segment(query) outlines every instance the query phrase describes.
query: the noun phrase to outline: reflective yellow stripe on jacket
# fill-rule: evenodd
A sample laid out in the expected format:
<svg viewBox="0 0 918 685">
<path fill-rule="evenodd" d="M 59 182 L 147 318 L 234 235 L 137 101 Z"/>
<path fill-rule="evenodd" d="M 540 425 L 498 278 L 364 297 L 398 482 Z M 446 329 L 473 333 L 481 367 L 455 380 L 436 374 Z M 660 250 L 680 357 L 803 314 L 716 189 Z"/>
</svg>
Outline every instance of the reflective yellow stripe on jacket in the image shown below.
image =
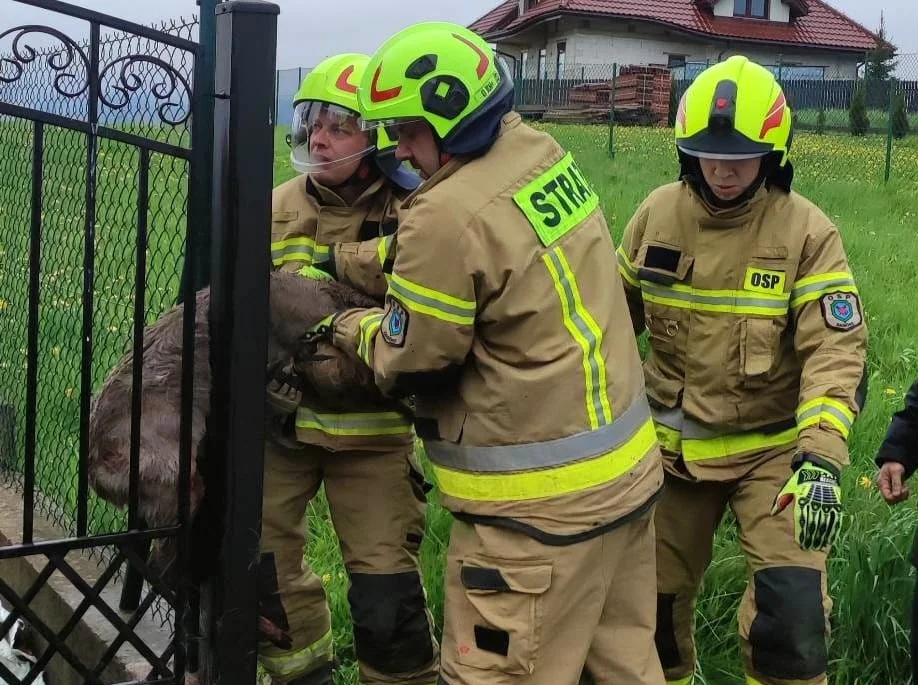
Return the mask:
<svg viewBox="0 0 918 685">
<path fill-rule="evenodd" d="M 413 282 L 397 274 L 393 274 L 389 283 L 389 291 L 409 310 L 451 323 L 462 325 L 473 325 L 475 321 L 476 305 L 474 301 L 465 300 Z"/>
<path fill-rule="evenodd" d="M 293 236 L 279 241 L 272 242 L 271 247 L 272 261 L 275 267 L 279 267 L 286 263 L 302 261 L 308 265 L 314 263 L 317 257 L 327 257 L 330 249 L 328 245 L 321 245 L 311 238 L 304 236 Z"/>
<path fill-rule="evenodd" d="M 684 417 L 680 409 L 654 409 L 652 411 L 659 441 L 665 450 L 682 455 L 686 462 L 728 458 L 793 444 L 797 440 L 798 426 L 775 432 L 746 431 L 737 433 L 720 433 Z"/>
<path fill-rule="evenodd" d="M 362 318 L 359 323 L 360 337 L 357 350 L 358 355 L 368 366 L 372 367 L 372 354 L 375 337 L 379 330 L 384 314 L 370 314 Z"/>
<path fill-rule="evenodd" d="M 403 416 L 399 413 L 394 411 L 372 412 L 332 413 L 318 413 L 307 407 L 301 407 L 297 409 L 296 427 L 300 429 L 311 429 L 333 436 L 372 436 L 410 434 L 413 425 Z"/>
<path fill-rule="evenodd" d="M 472 501 L 518 501 L 569 494 L 608 483 L 626 473 L 645 458 L 656 445 L 654 426 L 646 400 L 643 396 L 615 420 L 599 428 L 564 438 L 545 442 L 497 446 L 465 446 L 442 441 L 424 441 L 440 491 L 449 496 Z"/>
<path fill-rule="evenodd" d="M 607 380 L 605 364 L 601 353 L 602 331 L 583 303 L 575 277 L 561 248 L 555 248 L 543 256 L 561 303 L 565 326 L 582 350 L 586 392 L 586 405 L 591 428 L 596 428 L 610 423 L 613 417 L 607 391 Z"/>
<path fill-rule="evenodd" d="M 795 282 L 791 294 L 755 292 L 740 290 L 706 290 L 680 284 L 664 285 L 639 278 L 639 273 L 620 246 L 617 251 L 619 273 L 628 284 L 642 290 L 643 299 L 651 302 L 686 309 L 737 314 L 748 314 L 780 316 L 786 313 L 788 309 L 796 309 L 829 293 L 838 292 L 854 293 L 858 292 L 851 274 L 846 271 L 812 275 Z"/>
<path fill-rule="evenodd" d="M 623 246 L 619 246 L 616 252 L 618 261 L 619 272 L 626 282 L 635 288 L 641 289 L 637 271 L 626 255 Z"/>
<path fill-rule="evenodd" d="M 824 420 L 839 430 L 844 439 L 848 439 L 852 427 L 855 420 L 855 415 L 843 402 L 827 397 L 818 397 L 801 404 L 798 408 L 796 415 L 799 430 L 818 424 Z"/>
<path fill-rule="evenodd" d="M 733 314 L 750 314 L 764 316 L 780 316 L 787 313 L 791 295 L 786 293 L 753 292 L 742 290 L 715 290 L 703 289 L 678 283 L 667 285 L 639 278 L 639 274 L 620 246 L 617 251 L 619 272 L 625 281 L 634 287 L 640 289 L 644 300 L 650 302 L 682 309 Z"/>
<path fill-rule="evenodd" d="M 790 306 L 795 309 L 809 302 L 814 301 L 826 294 L 835 292 L 858 293 L 851 273 L 845 272 L 836 272 L 834 273 L 818 274 L 807 277 L 795 282 L 791 295 Z"/>
</svg>

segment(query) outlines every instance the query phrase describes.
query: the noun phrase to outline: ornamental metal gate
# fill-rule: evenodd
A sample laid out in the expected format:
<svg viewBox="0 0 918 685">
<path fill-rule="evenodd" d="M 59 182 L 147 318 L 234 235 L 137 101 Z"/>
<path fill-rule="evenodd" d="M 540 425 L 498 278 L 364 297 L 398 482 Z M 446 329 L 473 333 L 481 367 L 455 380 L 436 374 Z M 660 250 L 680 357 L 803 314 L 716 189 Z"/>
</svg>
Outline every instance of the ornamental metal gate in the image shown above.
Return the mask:
<svg viewBox="0 0 918 685">
<path fill-rule="evenodd" d="M 5 645 L 18 650 L 20 661 L 0 660 L 0 683 L 57 682 L 92 683 L 123 682 L 180 683 L 191 677 L 203 683 L 254 683 L 255 674 L 256 565 L 260 526 L 262 420 L 268 289 L 268 242 L 273 160 L 273 99 L 277 6 L 269 3 L 198 0 L 201 23 L 179 21 L 156 30 L 56 0 L 0 0 L 0 297 L 0 606 L 0 641 L 27 625 L 26 643 Z M 140 515 L 139 434 L 142 394 L 132 393 L 127 507 L 117 509 L 89 487 L 88 430 L 92 396 L 124 352 L 143 355 L 143 329 L 170 307 L 184 303 L 177 497 L 180 511 L 175 525 L 150 529 Z M 195 319 L 195 291 L 210 286 L 209 326 L 213 388 L 197 465 L 206 485 L 205 499 L 194 518 L 190 511 Z M 150 545 L 166 542 L 177 548 L 177 563 L 166 576 L 149 562 Z M 144 370 L 139 363 L 131 367 L 131 387 L 139 389 Z"/>
</svg>

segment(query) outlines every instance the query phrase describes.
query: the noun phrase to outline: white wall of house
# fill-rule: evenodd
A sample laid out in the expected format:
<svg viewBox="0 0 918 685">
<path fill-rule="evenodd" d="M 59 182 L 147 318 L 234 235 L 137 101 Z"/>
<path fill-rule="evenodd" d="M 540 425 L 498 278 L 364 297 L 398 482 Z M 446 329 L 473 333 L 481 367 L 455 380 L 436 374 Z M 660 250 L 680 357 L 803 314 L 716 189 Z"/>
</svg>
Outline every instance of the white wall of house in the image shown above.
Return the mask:
<svg viewBox="0 0 918 685">
<path fill-rule="evenodd" d="M 512 43 L 498 43 L 498 48 L 519 58 L 527 52 L 525 77 L 536 78 L 540 51 L 544 50 L 545 78 L 557 78 L 558 43 L 563 41 L 565 49 L 564 63 L 567 67 L 562 77 L 608 78 L 612 64 L 669 66 L 671 57 L 695 63 L 715 62 L 735 54 L 743 54 L 756 61 L 770 65 L 778 64 L 824 67 L 825 79 L 846 79 L 855 77 L 860 56 L 821 50 L 772 48 L 750 44 L 733 44 L 723 41 L 705 39 L 679 33 L 648 24 L 592 20 L 563 19 L 536 27 L 514 38 Z"/>
</svg>

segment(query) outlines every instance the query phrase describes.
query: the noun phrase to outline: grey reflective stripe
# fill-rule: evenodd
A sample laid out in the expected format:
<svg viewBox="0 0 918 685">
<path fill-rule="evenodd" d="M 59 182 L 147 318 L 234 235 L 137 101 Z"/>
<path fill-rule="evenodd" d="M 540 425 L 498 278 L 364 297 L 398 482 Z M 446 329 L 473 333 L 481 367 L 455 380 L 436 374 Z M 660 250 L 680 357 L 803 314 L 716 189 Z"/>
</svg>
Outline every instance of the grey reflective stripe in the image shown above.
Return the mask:
<svg viewBox="0 0 918 685">
<path fill-rule="evenodd" d="M 606 387 L 602 387 L 599 363 L 599 341 L 584 319 L 573 290 L 573 286 L 570 280 L 570 272 L 558 256 L 555 249 L 547 254 L 558 275 L 558 282 L 562 287 L 567 306 L 568 318 L 575 326 L 587 343 L 586 355 L 590 370 L 591 400 L 598 422 L 600 426 L 608 424 L 612 417 L 606 415 L 602 401 L 602 393 L 606 391 Z"/>
<path fill-rule="evenodd" d="M 681 409 L 676 409 L 652 407 L 651 410 L 652 416 L 655 422 L 673 430 L 681 432 L 683 425 L 684 417 Z"/>
<path fill-rule="evenodd" d="M 389 282 L 389 288 L 401 298 L 406 301 L 426 306 L 433 309 L 465 319 L 476 316 L 476 311 L 474 306 L 464 307 L 451 304 L 439 299 L 435 299 L 413 291 L 408 289 L 401 284 L 397 278 L 392 278 Z"/>
<path fill-rule="evenodd" d="M 855 283 L 852 277 L 845 277 L 831 280 L 821 281 L 798 288 L 793 289 L 790 299 L 795 300 L 808 294 L 834 288 L 846 286 L 854 286 Z"/>
<path fill-rule="evenodd" d="M 593 457 L 613 451 L 630 440 L 651 417 L 646 398 L 642 395 L 614 421 L 597 429 L 550 441 L 502 446 L 464 446 L 444 441 L 425 441 L 424 445 L 428 456 L 436 465 L 454 470 L 496 473 L 504 473 L 559 466 Z"/>
<path fill-rule="evenodd" d="M 745 297 L 714 295 L 709 295 L 701 291 L 684 292 L 642 280 L 642 290 L 645 294 L 690 303 L 725 306 L 741 308 L 746 307 L 754 307 L 770 309 L 778 313 L 786 312 L 788 308 L 789 296 L 785 299 L 776 300 L 753 297 Z"/>
<path fill-rule="evenodd" d="M 797 419 L 798 423 L 802 423 L 808 419 L 815 417 L 821 414 L 830 414 L 837 418 L 840 422 L 850 430 L 853 426 L 851 419 L 837 408 L 827 404 L 822 404 L 811 407 L 805 411 L 797 414 Z"/>
<path fill-rule="evenodd" d="M 682 439 L 697 440 L 702 440 L 734 435 L 735 433 L 717 431 L 693 420 L 685 417 L 681 409 L 659 408 L 653 407 L 651 411 L 655 422 L 670 429 L 681 433 Z"/>
<path fill-rule="evenodd" d="M 823 405 L 817 405 L 810 408 L 803 412 L 798 412 L 796 417 L 798 422 L 802 422 L 809 418 L 816 416 L 821 413 L 823 409 Z"/>
</svg>

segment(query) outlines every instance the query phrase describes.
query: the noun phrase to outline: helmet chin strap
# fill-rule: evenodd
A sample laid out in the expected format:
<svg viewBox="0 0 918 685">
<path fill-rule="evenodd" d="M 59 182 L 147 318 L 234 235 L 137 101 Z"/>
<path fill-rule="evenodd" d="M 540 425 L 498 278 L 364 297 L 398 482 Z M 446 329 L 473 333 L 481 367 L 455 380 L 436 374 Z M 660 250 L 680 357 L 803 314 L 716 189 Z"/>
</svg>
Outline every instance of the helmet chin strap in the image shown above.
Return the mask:
<svg viewBox="0 0 918 685">
<path fill-rule="evenodd" d="M 356 170 L 346 179 L 332 188 L 333 190 L 344 189 L 350 190 L 356 187 L 369 185 L 377 176 L 374 174 L 375 168 L 369 161 L 369 155 L 362 158 L 360 163 Z"/>
<path fill-rule="evenodd" d="M 724 200 L 716 196 L 704 177 L 698 158 L 684 153 L 680 150 L 678 153 L 681 167 L 680 177 L 685 178 L 708 205 L 717 210 L 726 210 L 740 207 L 753 198 L 763 184 L 775 177 L 778 169 L 778 159 L 773 153 L 763 157 L 759 173 L 747 189 L 737 197 L 730 200 Z M 778 182 L 773 184 L 788 193 L 790 185 Z"/>
</svg>

